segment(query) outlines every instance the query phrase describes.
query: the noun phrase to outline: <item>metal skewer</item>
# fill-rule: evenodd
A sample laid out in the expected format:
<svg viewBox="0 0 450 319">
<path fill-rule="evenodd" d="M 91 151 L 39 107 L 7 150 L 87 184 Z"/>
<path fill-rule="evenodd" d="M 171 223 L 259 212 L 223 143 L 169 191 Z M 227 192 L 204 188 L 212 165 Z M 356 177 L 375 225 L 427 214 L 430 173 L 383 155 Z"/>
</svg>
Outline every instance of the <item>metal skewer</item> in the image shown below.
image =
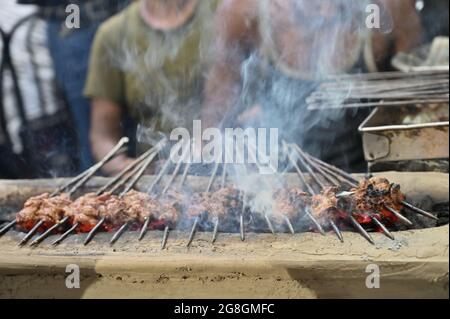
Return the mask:
<svg viewBox="0 0 450 319">
<path fill-rule="evenodd" d="M 187 178 L 188 173 L 191 165 L 191 163 L 187 163 L 185 166 L 183 173 L 178 185 L 179 185 L 179 188 L 182 188 Z"/>
<path fill-rule="evenodd" d="M 172 161 L 168 159 L 159 173 L 154 180 L 150 186 L 147 191 L 149 194 L 153 192 L 155 187 L 158 183 L 163 177 L 169 169 Z M 140 241 L 143 239 L 148 230 L 149 225 L 151 221 L 151 216 L 147 216 L 141 229 L 138 239 Z M 181 148 L 182 144 L 178 144 L 177 148 L 173 151 L 178 152 Z"/>
<path fill-rule="evenodd" d="M 288 158 L 291 164 L 295 169 L 298 175 L 303 183 L 307 188 L 310 194 L 315 194 L 315 191 L 307 181 L 304 175 L 304 174 L 293 157 L 291 151 L 290 153 L 289 148 L 286 143 L 286 142 L 283 141 L 283 146 L 285 149 L 287 153 Z"/>
<path fill-rule="evenodd" d="M 211 241 L 211 243 L 215 243 L 216 239 L 217 241 L 219 226 L 220 220 L 219 216 L 216 216 L 214 222 L 214 226 L 213 233 Z M 224 164 L 223 166 L 221 180 L 221 188 L 224 188 L 226 183 L 227 169 L 227 164 Z M 217 174 L 217 171 L 214 173 Z"/>
<path fill-rule="evenodd" d="M 127 229 L 131 223 L 131 221 L 127 221 L 126 223 L 122 225 L 114 235 L 111 240 L 110 243 L 110 245 L 113 245 L 121 236 Z"/>
<path fill-rule="evenodd" d="M 342 233 L 338 227 L 335 223 L 335 222 L 330 219 L 329 222 L 333 230 L 337 236 L 339 240 L 340 240 L 343 244 L 344 240 Z"/>
<path fill-rule="evenodd" d="M 370 235 L 357 221 L 350 213 L 349 218 L 349 219 L 361 235 L 368 241 L 372 244 L 374 245 L 375 243 L 373 239 Z"/>
<path fill-rule="evenodd" d="M 169 169 L 171 165 L 171 161 L 169 158 L 164 165 L 162 169 L 149 188 L 147 192 L 149 193 L 153 192 L 154 188 L 164 175 Z M 163 189 L 162 194 L 163 196 L 167 192 L 174 180 L 180 169 L 182 163 L 182 159 L 177 165 L 174 171 L 165 188 Z M 151 220 L 151 216 L 147 216 L 141 229 L 138 239 L 140 242 L 144 238 L 150 224 Z M 190 163 L 186 167 L 179 185 L 181 187 L 186 179 Z M 183 155 L 183 160 L 189 153 L 187 150 Z M 175 151 L 179 151 L 181 144 L 180 144 Z M 165 245 L 164 240 L 168 240 L 163 238 L 163 242 L 162 246 Z"/>
<path fill-rule="evenodd" d="M 164 250 L 166 246 L 168 238 L 170 228 L 167 224 L 167 226 L 165 226 L 164 232 L 161 244 L 161 250 Z"/>
<path fill-rule="evenodd" d="M 312 169 L 310 165 L 308 165 L 306 160 L 304 158 L 303 154 L 299 147 L 298 149 L 294 147 L 294 150 L 297 150 L 298 158 L 303 166 L 304 167 L 305 167 L 316 183 L 320 188 L 320 189 L 324 189 L 325 187 L 325 186 Z"/>
<path fill-rule="evenodd" d="M 215 243 L 217 239 L 218 233 L 219 223 L 219 219 L 217 216 L 214 221 L 214 226 L 213 233 L 211 241 L 211 243 Z"/>
<path fill-rule="evenodd" d="M 156 156 L 162 147 L 165 145 L 166 141 L 162 140 L 154 147 L 147 151 L 126 167 L 123 171 L 118 174 L 108 183 L 97 191 L 95 195 L 99 196 L 108 190 L 112 185 L 117 184 L 109 191 L 113 193 L 130 179 L 130 178 L 138 176 L 131 181 L 120 195 L 122 197 L 130 190 L 141 176 L 147 167 Z M 105 157 L 101 162 L 94 165 L 93 170 L 97 170 L 100 168 L 111 158 L 120 150 L 124 143 L 128 142 L 128 138 L 123 138 L 115 148 L 109 153 Z M 52 245 L 58 245 L 64 240 L 80 226 L 80 223 L 75 223 L 72 227 L 52 243 Z M 91 231 L 83 244 L 87 245 L 95 235 L 97 231 L 106 220 L 104 216 Z M 122 179 L 129 171 L 131 171 L 130 175 L 124 179 Z M 100 164 L 100 167 L 96 167 Z"/>
<path fill-rule="evenodd" d="M 182 164 L 183 160 L 186 160 L 189 155 L 189 151 L 186 151 L 182 158 L 177 165 L 172 175 L 162 193 L 162 195 L 166 194 L 176 177 L 177 176 Z M 161 250 L 164 250 L 166 246 L 170 230 L 170 226 L 166 225 L 164 229 L 163 237 L 161 243 Z M 187 176 L 188 171 L 190 166 L 190 161 L 186 161 L 189 162 L 185 165 L 185 169 L 182 176 L 179 186 L 180 188 L 182 187 Z M 190 140 L 188 143 L 190 144 Z"/>
<path fill-rule="evenodd" d="M 206 192 L 210 192 L 211 189 L 213 184 L 219 167 L 219 163 L 216 163 L 213 170 L 211 178 L 209 180 L 207 187 Z"/>
<path fill-rule="evenodd" d="M 190 234 L 187 245 L 189 248 L 195 236 L 198 225 L 199 219 L 200 217 L 197 215 L 195 218 Z M 212 185 L 217 173 L 217 168 L 219 164 L 216 164 L 216 165 L 211 176 L 209 180 L 208 185 L 205 192 L 210 192 Z M 214 233 L 213 236 L 214 238 Z"/>
<path fill-rule="evenodd" d="M 199 220 L 199 216 L 196 216 L 190 233 L 187 245 L 189 248 L 192 243 L 195 235 Z"/>
<path fill-rule="evenodd" d="M 293 144 L 294 147 L 298 154 L 303 157 L 304 161 L 306 161 L 307 164 L 312 167 L 319 172 L 320 175 L 330 183 L 335 186 L 339 186 L 340 183 L 338 179 L 333 176 L 333 174 L 328 174 L 317 164 L 310 159 L 297 144 Z"/>
<path fill-rule="evenodd" d="M 425 217 L 438 221 L 440 219 L 430 213 L 423 210 L 405 201 L 400 202 L 407 208 Z"/>
<path fill-rule="evenodd" d="M 158 153 L 154 152 L 143 162 L 141 166 L 137 166 L 133 172 L 131 181 L 126 185 L 123 191 L 119 194 L 119 198 L 122 199 L 134 186 L 140 178 L 141 178 L 145 171 L 150 165 Z M 112 245 L 117 241 L 129 226 L 132 221 L 128 221 L 120 227 L 114 235 L 110 243 Z M 147 218 L 146 222 L 151 220 Z M 168 184 L 170 187 L 171 180 Z M 148 223 L 147 226 L 148 229 Z"/>
<path fill-rule="evenodd" d="M 74 178 L 69 181 L 65 184 L 58 188 L 52 193 L 51 192 L 50 197 L 53 197 L 64 191 L 66 189 L 75 183 L 76 183 L 86 176 L 90 172 L 89 170 L 91 169 L 88 169 L 86 170 Z"/>
<path fill-rule="evenodd" d="M 19 246 L 22 246 L 26 244 L 33 236 L 44 223 L 44 221 L 43 220 L 39 220 L 35 225 L 24 237 L 24 238 L 20 241 Z"/>
<path fill-rule="evenodd" d="M 264 214 L 264 217 L 267 225 L 272 234 L 275 235 L 275 231 L 272 223 L 268 215 L 266 214 Z"/>
<path fill-rule="evenodd" d="M 180 170 L 183 163 L 183 161 L 185 161 L 189 155 L 189 151 L 187 149 L 189 148 L 186 148 L 186 150 L 184 154 L 182 154 L 182 158 L 177 164 L 172 175 L 171 176 L 167 184 L 163 190 L 162 193 L 162 195 L 166 194 L 173 182 L 178 174 L 179 170 Z M 190 142 L 186 143 L 189 144 L 189 143 Z"/>
<path fill-rule="evenodd" d="M 350 185 L 354 187 L 358 187 L 359 181 L 357 180 L 352 176 L 346 172 L 336 167 L 321 160 L 311 156 L 311 155 L 305 153 L 306 157 L 307 156 L 313 161 L 319 164 L 322 168 L 324 167 L 333 172 L 345 178 Z"/>
<path fill-rule="evenodd" d="M 287 216 L 284 216 L 284 219 L 288 227 L 288 228 L 292 235 L 296 234 L 295 233 L 294 227 L 293 226 L 291 222 Z"/>
<path fill-rule="evenodd" d="M 141 229 L 138 239 L 140 242 L 143 239 L 148 230 L 149 225 L 151 220 L 151 216 L 147 216 L 145 219 L 144 223 Z"/>
<path fill-rule="evenodd" d="M 17 224 L 17 222 L 18 221 L 14 220 L 8 223 L 0 229 L 0 236 L 3 236 L 5 234 Z"/>
<path fill-rule="evenodd" d="M 133 170 L 138 165 L 144 161 L 147 157 L 158 151 L 154 148 L 153 148 L 143 154 L 138 158 L 130 164 L 122 171 L 117 175 L 108 183 L 101 188 L 96 192 L 97 195 L 101 195 L 103 193 L 115 184 L 123 177 L 129 172 Z"/>
<path fill-rule="evenodd" d="M 88 170 L 89 172 L 74 185 L 68 192 L 69 196 L 73 194 L 76 190 L 82 186 L 99 170 L 109 161 L 110 161 L 123 146 L 129 142 L 129 140 L 126 136 L 120 139 L 120 140 L 117 144 L 101 161 L 96 164 L 90 169 Z"/>
<path fill-rule="evenodd" d="M 89 244 L 91 240 L 92 240 L 99 229 L 106 221 L 106 217 L 102 217 L 100 220 L 89 233 L 86 239 L 83 244 L 85 245 L 85 246 Z"/>
<path fill-rule="evenodd" d="M 72 233 L 77 229 L 80 224 L 79 223 L 75 223 L 72 227 L 63 234 L 52 243 L 53 247 L 54 246 L 58 245 L 63 241 Z"/>
<path fill-rule="evenodd" d="M 403 222 L 408 225 L 410 226 L 414 226 L 413 225 L 412 221 L 411 221 L 407 218 L 401 214 L 396 210 L 386 205 L 384 207 L 390 212 L 393 214 Z"/>
<path fill-rule="evenodd" d="M 372 221 L 381 229 L 384 234 L 392 240 L 395 240 L 395 238 L 392 233 L 388 230 L 384 224 L 380 222 L 377 218 L 373 217 L 372 216 Z"/>
<path fill-rule="evenodd" d="M 326 180 L 327 175 L 328 174 L 324 174 L 323 170 L 322 170 L 310 160 L 306 153 L 301 150 L 295 143 L 290 146 L 293 147 L 297 154 L 304 167 L 306 167 L 309 172 L 318 186 L 323 190 L 326 186 L 321 182 L 319 178 L 315 173 L 311 166 L 317 170 Z M 323 235 L 325 235 L 325 232 L 322 226 L 312 214 L 308 209 L 305 209 L 305 214 L 312 222 L 318 231 Z M 343 238 L 342 234 L 337 226 L 330 217 L 328 221 L 336 234 L 339 240 L 343 243 Z M 312 196 L 317 194 L 308 182 L 307 184 L 312 191 Z M 336 182 L 331 178 L 327 179 L 333 184 Z"/>
<path fill-rule="evenodd" d="M 243 202 L 242 211 L 241 211 L 239 220 L 240 226 L 240 237 L 241 241 L 245 241 L 245 230 L 244 219 L 244 215 L 246 207 L 246 203 L 247 197 L 245 192 L 243 192 L 242 196 Z"/>
<path fill-rule="evenodd" d="M 69 217 L 67 216 L 60 221 L 48 229 L 41 235 L 38 237 L 32 242 L 31 242 L 30 246 L 34 246 L 39 244 L 40 243 L 49 236 L 50 236 L 53 231 L 57 229 L 61 226 L 65 224 L 69 219 Z"/>
<path fill-rule="evenodd" d="M 240 237 L 241 241 L 245 241 L 245 232 L 244 221 L 244 217 L 242 213 L 240 216 Z"/>
<path fill-rule="evenodd" d="M 310 213 L 308 209 L 305 209 L 305 214 L 312 222 L 315 226 L 318 231 L 323 235 L 325 236 L 326 234 L 323 228 L 313 215 Z"/>
</svg>

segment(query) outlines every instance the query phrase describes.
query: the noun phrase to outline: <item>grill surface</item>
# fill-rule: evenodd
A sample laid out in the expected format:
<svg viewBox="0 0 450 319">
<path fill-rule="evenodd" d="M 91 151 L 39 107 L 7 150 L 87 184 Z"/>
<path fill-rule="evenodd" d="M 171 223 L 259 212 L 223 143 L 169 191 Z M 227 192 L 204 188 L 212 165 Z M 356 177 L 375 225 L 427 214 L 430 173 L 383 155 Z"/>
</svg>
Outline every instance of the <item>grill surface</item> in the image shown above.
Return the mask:
<svg viewBox="0 0 450 319">
<path fill-rule="evenodd" d="M 128 232 L 112 247 L 108 244 L 112 234 L 99 233 L 91 244 L 85 247 L 81 244 L 85 235 L 71 236 L 59 248 L 47 245 L 54 237 L 48 239 L 37 248 L 17 247 L 21 234 L 12 232 L 0 240 L 0 297 L 186 297 L 272 297 L 277 298 L 296 297 L 429 297 L 448 298 L 448 225 L 443 227 L 397 232 L 395 242 L 380 234 L 373 234 L 376 245 L 371 245 L 355 233 L 344 233 L 345 243 L 341 244 L 332 234 L 325 237 L 312 233 L 304 233 L 295 235 L 281 234 L 276 235 L 248 233 L 246 242 L 241 242 L 238 234 L 220 234 L 215 246 L 210 243 L 211 234 L 199 232 L 190 248 L 186 248 L 188 233 L 171 231 L 166 251 L 160 251 L 161 232 L 149 232 L 142 242 L 137 242 L 137 232 Z M 386 177 L 400 184 L 414 202 L 448 202 L 448 175 L 433 173 L 382 173 Z M 0 182 L 2 205 L 16 201 L 16 205 L 28 197 L 54 187 L 54 181 Z M 65 267 L 69 264 L 78 264 L 81 269 L 81 289 L 70 290 L 65 287 Z M 377 264 L 381 271 L 381 289 L 366 289 L 366 267 L 370 264 Z M 197 189 L 204 189 L 208 179 L 191 177 L 187 181 Z M 138 186 L 143 190 L 153 177 L 145 177 Z M 87 186 L 96 188 L 105 179 L 95 179 Z M 289 184 L 294 185 L 298 180 L 295 175 L 288 175 Z"/>
</svg>

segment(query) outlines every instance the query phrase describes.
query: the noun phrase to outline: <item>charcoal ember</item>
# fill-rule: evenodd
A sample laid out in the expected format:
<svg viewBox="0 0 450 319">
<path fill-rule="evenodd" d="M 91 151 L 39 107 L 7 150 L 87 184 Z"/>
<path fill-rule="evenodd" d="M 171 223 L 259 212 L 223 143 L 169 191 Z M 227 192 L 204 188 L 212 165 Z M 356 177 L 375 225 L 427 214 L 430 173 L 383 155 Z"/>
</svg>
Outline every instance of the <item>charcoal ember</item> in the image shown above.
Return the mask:
<svg viewBox="0 0 450 319">
<path fill-rule="evenodd" d="M 16 214 L 16 219 L 17 223 L 21 229 L 28 231 L 40 220 L 44 222 L 44 227 L 50 227 L 59 222 L 65 216 L 65 208 L 69 206 L 72 203 L 68 194 L 63 194 L 52 197 L 47 192 L 38 196 L 32 197 L 26 201 L 22 210 Z"/>
</svg>

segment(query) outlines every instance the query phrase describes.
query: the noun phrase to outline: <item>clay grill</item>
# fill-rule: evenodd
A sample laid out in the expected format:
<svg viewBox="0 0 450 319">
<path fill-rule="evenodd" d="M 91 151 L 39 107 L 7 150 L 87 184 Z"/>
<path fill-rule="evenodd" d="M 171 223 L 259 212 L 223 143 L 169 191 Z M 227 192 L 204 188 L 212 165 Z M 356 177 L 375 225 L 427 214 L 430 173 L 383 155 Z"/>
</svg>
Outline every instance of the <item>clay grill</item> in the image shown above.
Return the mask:
<svg viewBox="0 0 450 319">
<path fill-rule="evenodd" d="M 231 185 L 231 168 L 214 166 L 209 177 L 190 176 L 188 164 L 173 165 L 168 160 L 157 176 L 142 176 L 161 148 L 162 144 L 145 153 L 115 178 L 107 179 L 92 177 L 123 145 L 123 140 L 104 160 L 74 179 L 66 181 L 3 182 L 2 207 L 10 207 L 9 212 L 2 215 L 0 269 L 2 280 L 0 287 L 1 297 L 35 296 L 40 297 L 54 296 L 55 291 L 67 297 L 90 296 L 120 296 L 173 297 L 218 297 L 235 296 L 252 297 L 297 297 L 426 296 L 441 297 L 448 293 L 448 224 L 448 178 L 446 174 L 428 173 L 386 173 L 382 176 L 398 182 L 389 186 L 395 188 L 400 184 L 408 197 L 401 202 L 405 210 L 387 206 L 381 212 L 361 213 L 347 206 L 347 198 L 354 196 L 361 176 L 353 176 L 308 155 L 296 145 L 284 143 L 283 147 L 287 160 L 294 172 L 264 177 L 264 183 L 271 184 L 283 179 L 283 190 L 298 188 L 305 192 L 305 196 L 325 196 L 328 189 L 341 188 L 333 194 L 337 202 L 334 214 L 316 214 L 312 206 L 306 206 L 295 215 L 274 216 L 250 211 L 251 192 L 240 190 L 234 199 L 239 204 L 234 208 L 232 221 L 222 220 L 216 215 L 201 211 L 175 223 L 147 218 L 138 223 L 128 220 L 111 228 L 103 227 L 107 219 L 103 217 L 87 231 L 79 231 L 80 224 L 71 222 L 67 216 L 52 225 L 38 220 L 23 233 L 14 228 L 14 213 L 27 198 L 47 192 L 76 195 L 94 191 L 97 197 L 104 193 L 119 193 L 116 198 L 123 199 L 132 188 L 161 198 L 172 190 L 188 186 L 193 192 L 214 193 Z M 386 287 L 377 291 L 364 289 L 365 267 L 371 262 L 386 268 Z M 75 291 L 65 288 L 63 279 L 51 282 L 50 278 L 65 278 L 64 268 L 69 264 L 80 265 L 85 277 L 82 291 Z M 51 285 L 54 289 L 39 289 L 43 285 Z M 255 175 L 255 182 L 259 182 L 260 176 Z M 339 219 L 330 218 L 337 214 Z"/>
</svg>

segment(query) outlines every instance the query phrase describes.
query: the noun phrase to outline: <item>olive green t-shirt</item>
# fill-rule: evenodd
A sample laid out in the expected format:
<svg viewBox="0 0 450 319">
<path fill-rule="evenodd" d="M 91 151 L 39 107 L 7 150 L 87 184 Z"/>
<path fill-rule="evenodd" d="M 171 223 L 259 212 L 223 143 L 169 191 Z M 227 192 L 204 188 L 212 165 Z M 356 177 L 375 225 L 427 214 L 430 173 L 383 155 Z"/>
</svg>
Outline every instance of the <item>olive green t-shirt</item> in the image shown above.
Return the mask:
<svg viewBox="0 0 450 319">
<path fill-rule="evenodd" d="M 143 21 L 139 11 L 140 1 L 133 3 L 122 12 L 106 21 L 99 29 L 96 35 L 91 54 L 89 73 L 85 90 L 85 95 L 90 98 L 101 98 L 109 100 L 125 108 L 136 122 L 151 128 L 156 132 L 168 133 L 175 127 L 191 128 L 193 119 L 198 117 L 202 101 L 204 77 L 210 52 L 215 10 L 219 1 L 200 0 L 194 16 L 180 28 L 166 32 L 153 29 Z"/>
</svg>

